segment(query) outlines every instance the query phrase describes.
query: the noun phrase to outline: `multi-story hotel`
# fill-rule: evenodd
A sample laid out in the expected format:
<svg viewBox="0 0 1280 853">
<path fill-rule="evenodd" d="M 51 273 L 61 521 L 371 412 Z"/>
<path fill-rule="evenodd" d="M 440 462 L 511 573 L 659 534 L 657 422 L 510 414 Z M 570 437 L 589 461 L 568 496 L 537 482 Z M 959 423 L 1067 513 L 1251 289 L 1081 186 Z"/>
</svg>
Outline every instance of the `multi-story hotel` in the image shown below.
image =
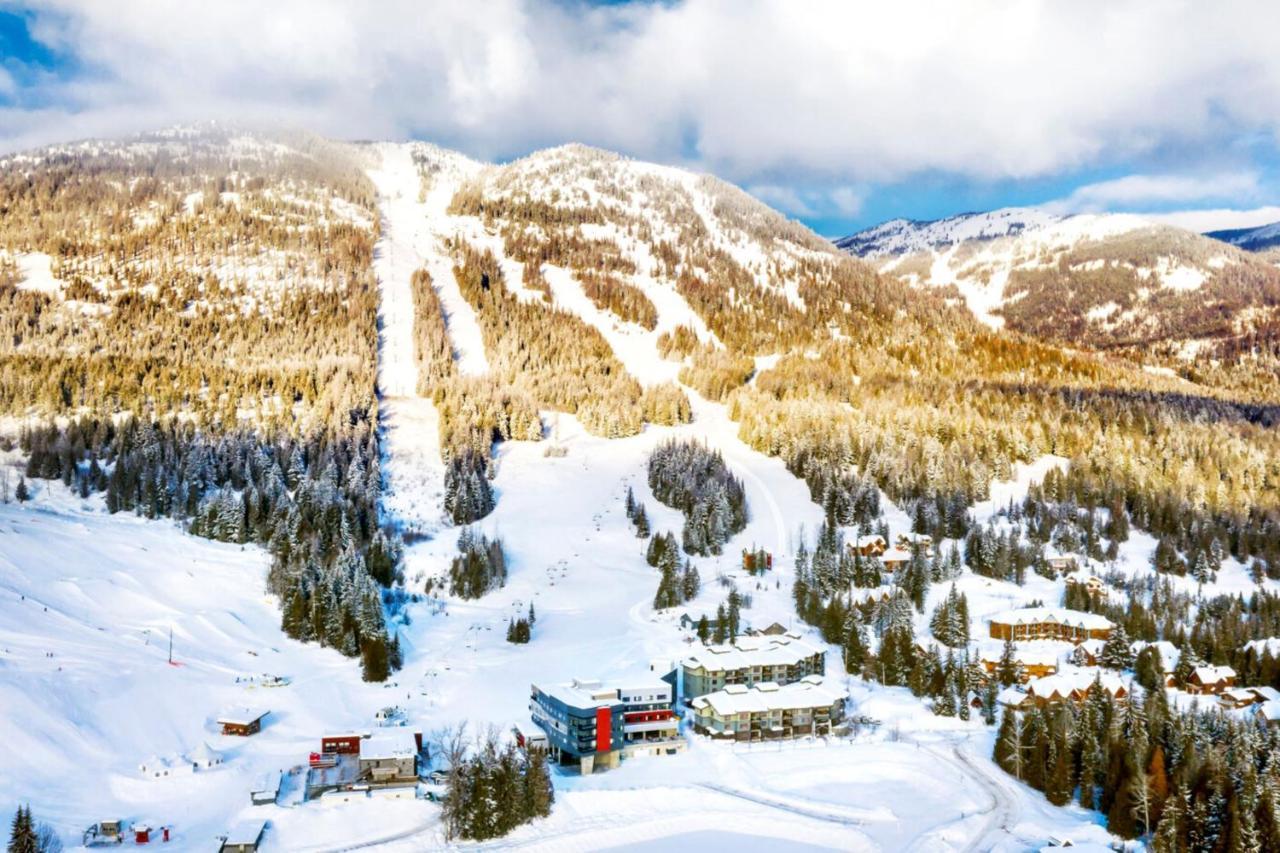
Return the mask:
<svg viewBox="0 0 1280 853">
<path fill-rule="evenodd" d="M 783 685 L 798 681 L 808 675 L 825 675 L 825 651 L 802 641 L 797 634 L 785 634 L 778 636 L 761 636 L 741 637 L 733 644 L 705 646 L 682 660 L 682 696 L 685 701 L 735 685 L 750 686 L 765 682 Z"/>
<path fill-rule="evenodd" d="M 1003 611 L 990 617 L 990 636 L 997 639 L 1018 641 L 1035 640 L 1062 640 L 1078 644 L 1090 639 L 1108 640 L 1114 627 L 1113 623 L 1101 615 L 1062 608 L 1037 607 Z"/>
<path fill-rule="evenodd" d="M 678 733 L 678 722 L 673 709 L 673 688 L 666 681 L 643 679 L 625 687 L 607 686 L 596 680 L 576 679 L 569 683 L 544 687 L 533 685 L 531 689 L 530 710 L 533 721 L 546 732 L 549 753 L 559 763 L 578 765 L 585 775 L 597 768 L 615 767 L 622 759 L 640 756 L 673 754 L 684 749 L 685 743 Z"/>
<path fill-rule="evenodd" d="M 846 694 L 825 684 L 820 676 L 810 675 L 785 686 L 765 681 L 752 687 L 736 684 L 694 699 L 692 704 L 695 730 L 710 737 L 745 741 L 793 738 L 811 734 L 827 735 L 844 731 Z"/>
</svg>

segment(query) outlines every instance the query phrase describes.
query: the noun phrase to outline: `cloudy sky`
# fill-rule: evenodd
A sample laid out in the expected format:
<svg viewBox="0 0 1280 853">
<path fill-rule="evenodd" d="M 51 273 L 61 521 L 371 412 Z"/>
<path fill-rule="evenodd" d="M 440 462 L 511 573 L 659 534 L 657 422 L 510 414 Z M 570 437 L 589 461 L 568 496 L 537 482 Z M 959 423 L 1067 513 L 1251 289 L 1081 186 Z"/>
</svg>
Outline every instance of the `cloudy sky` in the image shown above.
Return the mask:
<svg viewBox="0 0 1280 853">
<path fill-rule="evenodd" d="M 1158 210 L 1192 227 L 1280 219 L 1280 3 L 1258 2 L 903 2 L 881 3 L 708 0 L 592 4 L 576 0 L 439 2 L 416 0 L 225 0 L 192 4 L 165 0 L 0 0 L 0 151 L 89 136 L 116 135 L 207 118 L 289 123 L 344 138 L 425 138 L 488 159 L 510 159 L 547 146 L 578 140 L 642 158 L 714 172 L 831 236 L 897 216 L 925 218 L 1014 204 L 1048 204 L 1059 210 Z"/>
</svg>

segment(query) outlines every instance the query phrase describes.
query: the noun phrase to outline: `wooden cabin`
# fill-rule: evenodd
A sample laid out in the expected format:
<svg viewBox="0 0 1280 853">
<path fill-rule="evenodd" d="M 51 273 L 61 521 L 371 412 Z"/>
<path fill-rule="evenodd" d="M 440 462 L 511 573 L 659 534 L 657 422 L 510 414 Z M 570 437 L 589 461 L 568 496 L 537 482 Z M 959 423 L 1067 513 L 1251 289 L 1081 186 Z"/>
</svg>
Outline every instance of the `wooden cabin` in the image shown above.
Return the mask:
<svg viewBox="0 0 1280 853">
<path fill-rule="evenodd" d="M 216 722 L 220 726 L 222 735 L 237 736 L 251 736 L 261 731 L 263 721 L 270 712 L 268 710 L 258 711 L 243 709 L 236 712 L 232 712 L 219 717 Z"/>
<path fill-rule="evenodd" d="M 1217 695 L 1234 686 L 1237 674 L 1230 666 L 1202 666 L 1195 668 L 1187 679 L 1186 692 L 1197 695 Z"/>
</svg>

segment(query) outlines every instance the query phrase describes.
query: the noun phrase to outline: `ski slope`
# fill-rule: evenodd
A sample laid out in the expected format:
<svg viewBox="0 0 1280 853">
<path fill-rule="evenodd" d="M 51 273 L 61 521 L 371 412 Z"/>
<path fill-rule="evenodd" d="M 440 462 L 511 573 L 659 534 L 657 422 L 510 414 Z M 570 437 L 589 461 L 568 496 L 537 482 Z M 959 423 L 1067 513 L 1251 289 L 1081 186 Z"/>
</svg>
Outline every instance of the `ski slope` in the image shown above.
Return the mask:
<svg viewBox="0 0 1280 853">
<path fill-rule="evenodd" d="M 270 820 L 265 851 L 442 849 L 438 806 L 424 801 L 367 801 L 331 807 L 302 802 L 297 768 L 326 732 L 370 730 L 379 707 L 400 704 L 411 724 L 431 734 L 465 724 L 472 733 L 528 720 L 529 684 L 585 677 L 613 681 L 672 667 L 695 642 L 678 618 L 715 613 L 732 583 L 753 598 L 743 623 L 763 628 L 775 621 L 818 639 L 795 618 L 791 595 L 798 534 L 813 538 L 823 513 L 781 461 L 745 446 L 724 407 L 689 391 L 694 422 L 614 440 L 589 435 L 572 416 L 543 413 L 567 455 L 548 458 L 543 442 L 505 442 L 496 451 L 496 511 L 474 526 L 505 543 L 509 574 L 507 586 L 473 602 L 439 592 L 457 540 L 439 513 L 442 478 L 434 407 L 417 393 L 410 275 L 419 267 L 430 270 L 461 373 L 475 375 L 489 370 L 477 318 L 458 290 L 444 241 L 460 235 L 495 251 L 513 283 L 521 271 L 476 219 L 448 214 L 451 189 L 480 166 L 437 148 L 381 145 L 372 171 L 383 217 L 374 263 L 380 289 L 379 387 L 388 491 L 383 509 L 388 521 L 420 534 L 405 549 L 406 586 L 421 597 L 395 616 L 406 664 L 386 685 L 364 684 L 356 660 L 289 640 L 280 632 L 278 602 L 263 592 L 268 560 L 262 550 L 188 538 L 174 524 L 106 513 L 99 498 L 81 502 L 58 483 L 38 483 L 32 503 L 0 506 L 0 728 L 17 733 L 0 761 L 0 807 L 27 801 L 71 843 L 86 824 L 113 816 L 175 825 L 175 849 L 209 849 L 216 834 L 248 816 Z M 1050 808 L 1041 796 L 1003 777 L 989 760 L 991 731 L 979 723 L 936 717 L 903 689 L 873 686 L 843 675 L 838 649 L 830 648 L 827 676 L 847 684 L 856 712 L 884 721 L 878 730 L 847 740 L 731 745 L 692 738 L 684 755 L 633 761 L 594 776 L 557 775 L 554 814 L 478 849 L 585 850 L 896 850 L 1027 849 L 1055 834 L 1105 840 L 1089 813 Z M 692 438 L 718 449 L 745 487 L 751 520 L 719 556 L 693 559 L 703 579 L 700 596 L 683 607 L 658 612 L 651 607 L 658 580 L 622 507 L 628 486 L 645 506 L 654 532 L 681 531 L 681 515 L 655 501 L 646 482 L 646 461 L 654 446 L 671 438 Z M 628 371 L 644 384 L 673 380 L 680 366 L 657 356 L 656 336 L 596 309 L 567 271 L 546 268 L 556 302 L 600 330 Z M 1056 595 L 1061 588 L 1036 577 L 1023 588 L 967 575 L 962 580 L 976 614 L 1011 602 Z M 153 756 L 184 753 L 207 744 L 227 757 L 223 767 L 163 781 L 143 779 L 137 765 Z M 265 731 L 248 740 L 222 737 L 212 722 L 221 711 L 248 704 L 272 709 Z M 252 807 L 247 794 L 255 776 L 275 769 L 287 772 L 280 805 Z M 1044 459 L 992 490 L 989 515 L 1058 462 Z M 774 552 L 774 571 L 763 579 L 748 578 L 740 569 L 740 550 L 758 545 Z M 660 330 L 690 320 L 675 289 L 649 282 L 672 298 L 655 298 Z M 531 644 L 507 644 L 505 626 L 533 606 L 537 615 Z M 236 679 L 268 673 L 291 679 L 284 688 L 247 687 Z M 416 158 L 433 166 L 424 199 Z M 168 628 L 173 627 L 178 667 L 167 663 Z M 893 532 L 902 531 L 905 516 L 887 504 Z"/>
</svg>

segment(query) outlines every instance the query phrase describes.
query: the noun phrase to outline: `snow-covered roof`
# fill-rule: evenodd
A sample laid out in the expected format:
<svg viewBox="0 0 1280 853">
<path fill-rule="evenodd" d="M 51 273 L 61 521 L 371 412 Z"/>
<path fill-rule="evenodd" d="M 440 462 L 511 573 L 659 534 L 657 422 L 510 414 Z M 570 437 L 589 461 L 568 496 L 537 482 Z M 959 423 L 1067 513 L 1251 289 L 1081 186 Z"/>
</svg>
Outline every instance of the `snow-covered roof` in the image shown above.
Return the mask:
<svg viewBox="0 0 1280 853">
<path fill-rule="evenodd" d="M 592 679 L 575 679 L 568 683 L 548 685 L 548 686 L 535 685 L 536 689 L 570 707 L 581 708 L 607 707 L 621 702 L 617 687 L 606 687 L 600 681 Z"/>
<path fill-rule="evenodd" d="M 1080 643 L 1079 647 L 1095 657 L 1100 654 L 1106 643 L 1104 640 L 1093 638 Z"/>
<path fill-rule="evenodd" d="M 884 551 L 879 558 L 882 563 L 901 562 L 905 562 L 911 560 L 911 552 L 897 547 L 891 547 Z"/>
<path fill-rule="evenodd" d="M 1269 722 L 1280 721 L 1280 699 L 1272 699 L 1254 706 L 1251 712 L 1256 716 Z"/>
<path fill-rule="evenodd" d="M 882 546 L 886 545 L 885 537 L 877 534 L 858 536 L 856 542 L 856 547 L 861 548 L 865 548 L 874 545 L 878 545 Z"/>
<path fill-rule="evenodd" d="M 1250 650 L 1254 651 L 1257 655 L 1262 656 L 1269 652 L 1274 657 L 1280 657 L 1280 638 L 1265 638 L 1247 642 L 1243 647 L 1246 651 Z"/>
<path fill-rule="evenodd" d="M 282 781 L 282 772 L 278 770 L 265 773 L 255 778 L 251 791 L 252 794 L 269 793 L 275 793 L 280 790 Z"/>
<path fill-rule="evenodd" d="M 1165 674 L 1170 674 L 1174 672 L 1180 659 L 1180 650 L 1174 645 L 1167 641 L 1148 642 L 1144 641 L 1136 641 L 1131 644 L 1131 650 L 1136 654 L 1150 646 L 1156 647 L 1159 652 L 1163 669 Z"/>
<path fill-rule="evenodd" d="M 1058 664 L 1064 654 L 1075 647 L 1064 641 L 1041 640 L 1018 642 L 1014 648 L 1014 659 L 1024 665 L 1050 666 Z M 1003 643 L 983 643 L 979 654 L 982 662 L 998 662 L 1003 655 Z"/>
<path fill-rule="evenodd" d="M 722 690 L 698 697 L 693 702 L 693 707 L 698 710 L 710 707 L 718 716 L 820 707 L 829 707 L 846 696 L 842 691 L 826 685 L 819 676 L 809 676 L 799 681 L 780 686 L 773 682 L 763 682 L 749 688 L 744 685 L 731 685 Z"/>
<path fill-rule="evenodd" d="M 1234 669 L 1228 666 L 1220 666 L 1204 665 L 1194 669 L 1192 673 L 1192 677 L 1201 684 L 1213 684 L 1236 677 L 1236 673 Z"/>
<path fill-rule="evenodd" d="M 261 710 L 246 708 L 241 708 L 228 711 L 220 715 L 216 721 L 220 725 L 225 724 L 247 726 L 264 717 L 271 712 L 265 709 Z"/>
<path fill-rule="evenodd" d="M 881 600 L 891 598 L 896 587 L 890 585 L 882 585 L 878 587 L 868 588 L 852 586 L 850 592 L 850 602 L 860 604 L 870 600 Z"/>
<path fill-rule="evenodd" d="M 1031 680 L 1027 685 L 1028 692 L 1040 698 L 1048 699 L 1053 697 L 1066 698 L 1076 691 L 1085 692 L 1097 681 L 1111 695 L 1116 695 L 1123 689 L 1127 689 L 1127 685 L 1118 675 L 1098 670 L 1077 670 L 1053 675 Z"/>
<path fill-rule="evenodd" d="M 1044 624 L 1048 623 L 1063 624 L 1088 630 L 1108 630 L 1114 627 L 1112 622 L 1101 615 L 1063 608 L 1035 607 L 1006 610 L 996 613 L 989 617 L 990 622 L 1013 625 L 1028 624 Z"/>
<path fill-rule="evenodd" d="M 359 757 L 363 760 L 386 760 L 408 757 L 418 754 L 418 748 L 414 732 L 408 729 L 394 728 L 378 732 L 361 741 Z"/>
<path fill-rule="evenodd" d="M 258 841 L 265 829 L 265 820 L 250 820 L 238 823 L 231 829 L 226 838 L 226 845 L 253 845 Z"/>
<path fill-rule="evenodd" d="M 1028 696 L 1026 690 L 1017 685 L 1013 685 L 1003 688 L 997 695 L 997 703 L 1004 705 L 1008 705 L 1015 706 L 1020 705 L 1027 700 Z"/>
<path fill-rule="evenodd" d="M 684 658 L 683 665 L 690 668 L 700 668 L 711 671 L 726 671 L 761 666 L 793 665 L 823 651 L 802 640 L 794 633 L 778 636 L 739 637 L 736 644 L 728 644 L 707 646 Z"/>
<path fill-rule="evenodd" d="M 222 754 L 216 750 L 212 749 L 208 744 L 202 742 L 200 745 L 188 752 L 187 757 L 191 760 L 200 763 L 209 763 L 222 760 Z"/>
</svg>

